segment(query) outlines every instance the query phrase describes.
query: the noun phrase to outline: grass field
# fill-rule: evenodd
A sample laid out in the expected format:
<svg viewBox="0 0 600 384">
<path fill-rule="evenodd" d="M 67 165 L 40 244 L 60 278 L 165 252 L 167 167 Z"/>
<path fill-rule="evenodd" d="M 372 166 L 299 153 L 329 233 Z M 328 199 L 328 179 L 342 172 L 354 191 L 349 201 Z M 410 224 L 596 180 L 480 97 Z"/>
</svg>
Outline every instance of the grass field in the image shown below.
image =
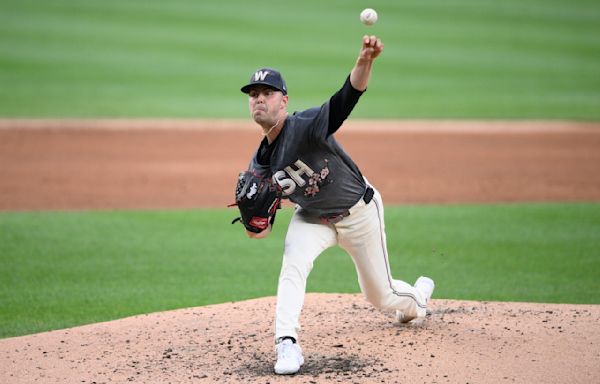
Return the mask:
<svg viewBox="0 0 600 384">
<path fill-rule="evenodd" d="M 369 29 L 357 21 L 365 2 L 351 0 L 260 3 L 237 0 L 210 2 L 188 0 L 162 1 L 66 1 L 0 0 L 0 117 L 116 117 L 247 118 L 247 101 L 238 89 L 258 66 L 273 66 L 284 72 L 290 91 L 290 111 L 307 108 L 326 100 L 342 83 L 354 63 L 362 34 L 377 34 L 385 41 L 385 52 L 377 62 L 369 90 L 352 114 L 355 118 L 545 119 L 600 120 L 600 2 L 591 0 L 421 1 L 372 1 L 367 5 L 378 10 L 381 21 Z M 230 210 L 156 212 L 0 212 L 0 338 L 156 311 L 274 295 L 281 258 L 282 240 L 291 211 L 283 211 L 274 234 L 264 241 L 251 241 L 242 236 L 240 227 L 227 224 L 235 214 Z M 580 303 L 600 304 L 600 204 L 553 204 L 387 207 L 387 228 L 392 270 L 396 277 L 410 282 L 424 272 L 438 281 L 437 298 Z M 351 259 L 337 248 L 321 256 L 309 281 L 309 292 L 359 292 Z"/>
<path fill-rule="evenodd" d="M 118 318 L 135 314 L 275 295 L 284 235 L 291 211 L 283 210 L 272 237 L 261 241 L 246 239 L 239 225 L 228 225 L 235 212 L 231 210 L 208 210 L 204 211 L 138 212 L 5 212 L 0 214 L 0 338 Z M 600 204 L 516 204 L 512 205 L 420 206 L 387 207 L 386 220 L 391 267 L 395 278 L 412 281 L 422 274 L 432 275 L 438 285 L 435 298 L 600 304 Z M 359 293 L 355 271 L 350 258 L 338 248 L 331 248 L 319 258 L 309 279 L 308 291 Z"/>
<path fill-rule="evenodd" d="M 599 120 L 600 116 L 600 74 L 600 2 L 592 0 L 420 1 L 372 1 L 367 4 L 380 12 L 380 21 L 370 29 L 360 24 L 357 17 L 366 3 L 354 0 L 255 3 L 239 0 L 212 2 L 186 0 L 164 1 L 64 1 L 0 0 L 0 117 L 247 117 L 247 105 L 238 89 L 258 66 L 275 66 L 285 74 L 291 94 L 290 110 L 299 110 L 325 101 L 342 83 L 354 63 L 362 34 L 373 33 L 382 37 L 387 48 L 376 66 L 368 94 L 353 112 L 355 117 L 374 118 L 529 118 Z"/>
</svg>

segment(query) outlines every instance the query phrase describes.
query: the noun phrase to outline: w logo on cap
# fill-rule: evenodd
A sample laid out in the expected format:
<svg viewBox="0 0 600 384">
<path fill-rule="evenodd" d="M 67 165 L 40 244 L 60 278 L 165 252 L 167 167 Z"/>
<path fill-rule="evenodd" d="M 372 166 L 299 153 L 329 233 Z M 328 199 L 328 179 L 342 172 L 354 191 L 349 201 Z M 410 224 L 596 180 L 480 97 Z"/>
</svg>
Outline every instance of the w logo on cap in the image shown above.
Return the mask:
<svg viewBox="0 0 600 384">
<path fill-rule="evenodd" d="M 283 95 L 287 95 L 287 90 L 285 82 L 283 78 L 279 72 L 275 69 L 268 67 L 261 67 L 263 68 L 256 69 L 254 73 L 250 75 L 250 82 L 244 86 L 240 89 L 243 92 L 248 94 L 253 87 L 257 85 L 264 85 L 270 87 L 283 93 Z"/>
<path fill-rule="evenodd" d="M 266 77 L 269 73 L 269 71 L 256 71 L 254 75 L 254 81 L 264 81 Z"/>
</svg>

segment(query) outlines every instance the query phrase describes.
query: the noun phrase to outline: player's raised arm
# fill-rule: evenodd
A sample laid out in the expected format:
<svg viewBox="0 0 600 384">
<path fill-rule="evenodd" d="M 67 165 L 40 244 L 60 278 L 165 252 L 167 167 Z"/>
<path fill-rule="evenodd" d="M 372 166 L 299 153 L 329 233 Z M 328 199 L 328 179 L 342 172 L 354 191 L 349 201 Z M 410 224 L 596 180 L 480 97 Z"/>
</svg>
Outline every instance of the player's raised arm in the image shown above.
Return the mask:
<svg viewBox="0 0 600 384">
<path fill-rule="evenodd" d="M 350 79 L 351 84 L 356 90 L 365 91 L 367 87 L 371 73 L 373 61 L 380 55 L 384 48 L 384 45 L 378 37 L 374 36 L 369 36 L 365 35 L 362 40 L 362 45 L 355 65 L 351 72 Z"/>
<path fill-rule="evenodd" d="M 355 65 L 352 70 L 350 75 L 340 90 L 333 95 L 330 100 L 330 111 L 328 127 L 328 135 L 331 135 L 339 129 L 344 121 L 350 114 L 363 92 L 366 90 L 372 68 L 372 62 L 383 51 L 383 43 L 375 36 L 363 36 L 361 49 Z"/>
</svg>

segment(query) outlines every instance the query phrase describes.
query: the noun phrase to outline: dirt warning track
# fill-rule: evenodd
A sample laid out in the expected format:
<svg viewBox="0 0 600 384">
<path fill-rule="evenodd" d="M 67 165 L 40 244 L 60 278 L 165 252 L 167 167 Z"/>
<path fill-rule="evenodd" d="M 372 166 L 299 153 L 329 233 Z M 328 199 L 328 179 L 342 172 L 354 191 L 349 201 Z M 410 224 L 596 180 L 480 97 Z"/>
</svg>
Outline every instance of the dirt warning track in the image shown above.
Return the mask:
<svg viewBox="0 0 600 384">
<path fill-rule="evenodd" d="M 0 210 L 85 209 L 130 209 L 224 207 L 231 202 L 237 173 L 246 167 L 262 136 L 256 125 L 238 121 L 108 120 L 0 120 Z M 600 124 L 552 122 L 433 122 L 349 121 L 336 137 L 355 160 L 364 174 L 380 191 L 387 204 L 418 203 L 476 203 L 530 201 L 600 201 Z"/>
</svg>

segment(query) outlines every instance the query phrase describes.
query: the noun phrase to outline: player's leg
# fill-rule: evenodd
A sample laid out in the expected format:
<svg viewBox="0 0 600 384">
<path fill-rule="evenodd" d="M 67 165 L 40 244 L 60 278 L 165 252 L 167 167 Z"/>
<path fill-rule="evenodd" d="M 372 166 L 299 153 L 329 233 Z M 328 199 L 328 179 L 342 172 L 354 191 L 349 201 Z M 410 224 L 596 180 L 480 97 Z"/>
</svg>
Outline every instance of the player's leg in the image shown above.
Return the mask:
<svg viewBox="0 0 600 384">
<path fill-rule="evenodd" d="M 297 373 L 304 361 L 301 348 L 295 341 L 300 328 L 299 321 L 300 314 L 304 301 L 306 281 L 311 270 L 315 259 L 327 248 L 335 244 L 336 240 L 336 233 L 332 226 L 323 224 L 318 220 L 305 217 L 302 210 L 297 208 L 291 219 L 286 237 L 283 261 L 279 281 L 277 295 L 275 338 L 277 342 L 277 359 L 274 369 L 276 374 L 292 374 Z M 290 341 L 289 337 L 295 339 Z"/>
<path fill-rule="evenodd" d="M 301 208 L 297 208 L 291 219 L 286 237 L 282 266 L 278 284 L 276 314 L 276 339 L 286 336 L 297 338 L 297 333 L 300 328 L 299 321 L 300 314 L 304 301 L 306 281 L 316 258 L 326 249 L 336 244 L 336 233 L 332 225 L 324 224 L 317 218 L 310 218 L 306 216 Z"/>
<path fill-rule="evenodd" d="M 383 205 L 380 194 L 375 190 L 373 199 L 368 205 L 361 201 L 351 210 L 351 214 L 336 225 L 338 233 L 339 244 L 351 255 L 357 271 L 360 286 L 367 299 L 375 306 L 382 310 L 397 310 L 407 319 L 425 316 L 427 300 L 431 294 L 400 280 L 394 280 L 391 275 L 388 257 L 383 212 Z"/>
</svg>

